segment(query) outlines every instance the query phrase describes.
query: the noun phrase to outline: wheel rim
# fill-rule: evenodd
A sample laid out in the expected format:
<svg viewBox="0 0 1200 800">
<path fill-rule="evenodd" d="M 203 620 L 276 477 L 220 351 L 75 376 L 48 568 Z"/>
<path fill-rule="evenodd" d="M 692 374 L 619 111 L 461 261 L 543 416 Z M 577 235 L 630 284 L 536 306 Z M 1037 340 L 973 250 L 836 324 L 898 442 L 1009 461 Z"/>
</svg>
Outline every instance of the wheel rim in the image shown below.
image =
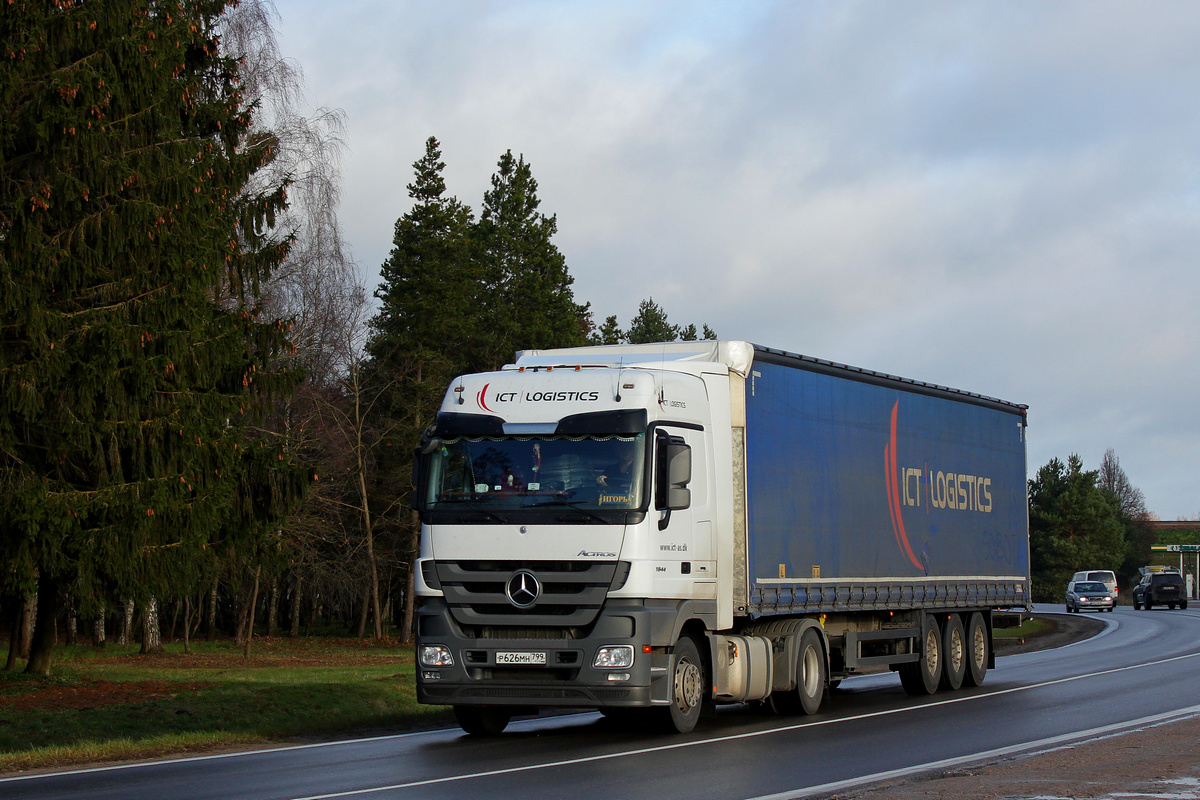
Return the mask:
<svg viewBox="0 0 1200 800">
<path fill-rule="evenodd" d="M 940 654 L 938 644 L 938 634 L 936 629 L 931 629 L 927 634 L 926 640 L 925 655 L 928 674 L 932 676 L 938 676 L 940 673 Z"/>
<path fill-rule="evenodd" d="M 676 705 L 679 711 L 686 714 L 699 705 L 702 699 L 701 678 L 701 672 L 698 666 L 688 657 L 679 660 L 675 672 L 675 691 Z"/>
<path fill-rule="evenodd" d="M 956 629 L 952 631 L 950 639 L 950 646 L 947 655 L 951 667 L 957 672 L 963 668 L 964 660 L 964 654 L 963 637 L 960 631 Z"/>
<path fill-rule="evenodd" d="M 973 642 L 972 651 L 974 658 L 974 663 L 977 671 L 981 670 L 985 667 L 987 658 L 986 652 L 987 648 L 987 642 L 985 630 L 982 625 L 975 625 L 973 633 Z"/>
<path fill-rule="evenodd" d="M 806 697 L 816 697 L 820 690 L 820 667 L 819 658 L 816 648 L 809 647 L 805 649 L 802 661 L 801 689 Z"/>
</svg>

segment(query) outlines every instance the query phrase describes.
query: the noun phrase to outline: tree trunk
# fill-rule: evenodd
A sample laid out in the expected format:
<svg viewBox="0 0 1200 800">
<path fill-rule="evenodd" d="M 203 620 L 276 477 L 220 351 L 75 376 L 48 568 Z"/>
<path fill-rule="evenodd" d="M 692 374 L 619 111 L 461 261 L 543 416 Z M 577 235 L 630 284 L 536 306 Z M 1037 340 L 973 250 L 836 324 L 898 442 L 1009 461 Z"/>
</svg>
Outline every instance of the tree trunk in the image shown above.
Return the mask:
<svg viewBox="0 0 1200 800">
<path fill-rule="evenodd" d="M 26 596 L 22 609 L 20 625 L 20 635 L 18 651 L 19 658 L 29 659 L 37 613 L 38 601 L 38 593 L 36 591 Z"/>
<path fill-rule="evenodd" d="M 216 637 L 217 596 L 218 590 L 218 579 L 214 576 L 209 596 L 209 600 L 206 619 L 206 641 L 213 641 Z"/>
<path fill-rule="evenodd" d="M 134 601 L 128 598 L 123 604 L 123 612 L 121 632 L 117 643 L 123 646 L 128 646 L 133 640 L 133 633 L 132 633 L 134 614 Z"/>
<path fill-rule="evenodd" d="M 256 615 L 256 609 L 260 584 L 261 564 L 256 569 L 252 594 L 249 604 L 248 624 L 246 630 L 244 652 L 244 658 L 248 659 L 250 655 Z"/>
<path fill-rule="evenodd" d="M 56 582 L 43 574 L 39 581 L 36 621 L 31 640 L 29 659 L 25 671 L 32 674 L 48 675 L 50 671 L 52 653 L 56 638 L 56 619 L 59 608 L 59 588 Z"/>
<path fill-rule="evenodd" d="M 277 615 L 279 581 L 277 577 L 271 580 L 268 595 L 266 634 L 268 638 L 274 637 L 277 633 L 278 613 Z"/>
<path fill-rule="evenodd" d="M 299 637 L 301 609 L 302 607 L 301 600 L 302 596 L 303 578 L 299 573 L 296 573 L 294 590 L 291 598 L 290 607 L 290 620 L 289 635 L 292 637 Z"/>
<path fill-rule="evenodd" d="M 404 600 L 404 614 L 403 625 L 401 633 L 403 642 L 408 643 L 413 641 L 414 603 L 415 575 L 415 561 L 410 563 L 408 574 L 407 585 Z"/>
<path fill-rule="evenodd" d="M 174 641 L 177 637 L 177 633 L 181 609 L 184 602 L 181 599 L 176 601 L 173 608 L 171 624 L 169 630 L 168 641 Z"/>
<path fill-rule="evenodd" d="M 364 638 L 365 634 L 367 620 L 370 607 L 370 583 L 364 587 L 363 595 L 361 599 L 359 616 L 356 625 L 354 634 L 356 638 Z"/>
<path fill-rule="evenodd" d="M 141 654 L 155 654 L 163 652 L 159 619 L 157 600 L 156 596 L 151 596 L 145 604 L 143 618 L 143 630 Z"/>
<path fill-rule="evenodd" d="M 99 647 L 106 647 L 106 608 L 102 606 L 98 609 L 98 613 L 93 625 L 93 636 L 94 646 Z"/>
<path fill-rule="evenodd" d="M 420 521 L 417 511 L 415 509 L 411 512 L 410 526 L 409 563 L 407 585 L 404 601 L 404 619 L 401 638 L 405 643 L 413 641 L 413 636 L 415 573 L 419 551 Z"/>
<path fill-rule="evenodd" d="M 77 633 L 77 616 L 72 596 L 68 594 L 66 599 L 67 609 L 65 639 L 65 645 L 76 645 Z"/>
<path fill-rule="evenodd" d="M 185 595 L 183 602 L 184 608 L 183 619 L 183 649 L 185 654 L 190 653 L 190 636 L 191 616 L 190 595 Z"/>
<path fill-rule="evenodd" d="M 24 608 L 24 602 L 18 598 L 14 603 L 11 619 L 9 649 L 5 671 L 15 671 L 19 651 Z"/>
</svg>

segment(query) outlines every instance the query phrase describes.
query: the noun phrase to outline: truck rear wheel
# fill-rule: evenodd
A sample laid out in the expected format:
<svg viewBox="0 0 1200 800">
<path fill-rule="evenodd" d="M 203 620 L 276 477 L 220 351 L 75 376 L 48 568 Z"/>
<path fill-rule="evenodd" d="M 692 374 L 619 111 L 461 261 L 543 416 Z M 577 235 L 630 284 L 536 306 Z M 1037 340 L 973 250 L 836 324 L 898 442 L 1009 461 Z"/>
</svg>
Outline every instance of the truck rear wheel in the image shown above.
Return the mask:
<svg viewBox="0 0 1200 800">
<path fill-rule="evenodd" d="M 456 720 L 460 726 L 466 733 L 476 736 L 496 736 L 503 732 L 510 720 L 512 715 L 507 708 L 500 706 L 481 706 L 455 705 L 453 708 Z"/>
<path fill-rule="evenodd" d="M 674 666 L 672 682 L 672 699 L 663 720 L 668 731 L 687 733 L 694 729 L 699 719 L 704 699 L 705 689 L 709 684 L 705 677 L 705 666 L 696 643 L 690 636 L 684 635 L 677 642 L 674 649 Z"/>
<path fill-rule="evenodd" d="M 951 614 L 944 624 L 942 638 L 942 655 L 943 667 L 940 685 L 940 689 L 954 691 L 960 689 L 963 683 L 967 659 L 967 650 L 962 622 L 959 614 Z"/>
<path fill-rule="evenodd" d="M 918 661 L 901 664 L 898 670 L 903 688 L 912 696 L 930 695 L 936 692 L 940 684 L 942 675 L 941 652 L 941 635 L 937 620 L 928 614 L 924 616 L 922 640 L 923 644 L 921 657 Z"/>
<path fill-rule="evenodd" d="M 964 676 L 964 683 L 969 686 L 980 686 L 984 681 L 988 667 L 989 654 L 988 649 L 988 634 L 987 627 L 982 614 L 978 612 L 973 612 L 970 617 L 966 629 L 966 639 L 968 650 L 967 670 Z"/>
</svg>

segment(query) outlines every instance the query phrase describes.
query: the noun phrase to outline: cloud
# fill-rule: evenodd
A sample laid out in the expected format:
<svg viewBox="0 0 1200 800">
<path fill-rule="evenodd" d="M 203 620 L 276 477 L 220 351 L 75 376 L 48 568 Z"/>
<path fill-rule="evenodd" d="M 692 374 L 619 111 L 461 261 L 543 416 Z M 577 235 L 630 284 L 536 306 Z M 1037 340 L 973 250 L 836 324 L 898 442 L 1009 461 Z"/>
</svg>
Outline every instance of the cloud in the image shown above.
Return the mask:
<svg viewBox="0 0 1200 800">
<path fill-rule="evenodd" d="M 390 247 L 393 223 L 409 207 L 405 187 L 429 134 L 442 140 L 449 191 L 477 209 L 499 155 L 510 148 L 531 162 L 545 213 L 555 214 L 579 299 L 626 322 L 644 297 L 653 296 L 676 322 L 707 322 L 721 334 L 1030 404 L 1030 468 L 1076 451 L 1094 468 L 1111 445 L 1155 512 L 1167 519 L 1200 511 L 1200 420 L 1193 410 L 1200 350 L 1200 282 L 1193 275 L 1200 211 L 1198 186 L 1200 5 L 1160 2 L 1153 13 L 1129 3 L 763 3 L 750 6 L 722 3 L 324 3 L 279 0 L 281 47 L 304 67 L 313 104 L 345 108 L 350 125 L 342 220 L 370 286 Z"/>
</svg>

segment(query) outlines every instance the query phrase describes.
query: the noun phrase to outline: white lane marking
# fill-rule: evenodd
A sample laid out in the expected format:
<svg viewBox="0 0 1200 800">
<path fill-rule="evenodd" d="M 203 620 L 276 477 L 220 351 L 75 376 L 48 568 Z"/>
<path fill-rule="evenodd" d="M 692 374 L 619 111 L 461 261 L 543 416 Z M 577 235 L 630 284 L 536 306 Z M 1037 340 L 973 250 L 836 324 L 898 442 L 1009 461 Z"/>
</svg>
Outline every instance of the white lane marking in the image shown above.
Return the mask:
<svg viewBox="0 0 1200 800">
<path fill-rule="evenodd" d="M 813 721 L 759 731 L 727 735 L 714 738 L 649 747 L 606 754 L 400 783 L 297 798 L 291 800 L 330 800 L 412 788 L 554 768 L 754 738 L 801 729 L 863 720 L 1025 691 L 1200 657 L 1200 652 L 1142 664 L 1110 669 L 1023 686 L 1013 687 L 983 694 L 952 698 L 933 702 L 841 718 Z M 1200 715 L 1200 705 L 1135 720 L 1113 724 L 1084 731 L 1077 731 L 1033 742 L 929 764 L 921 765 L 872 776 L 871 780 L 885 780 L 892 775 L 903 775 L 938 768 L 942 765 L 969 763 L 1058 743 L 1103 735 L 1109 732 L 1148 726 L 1151 722 Z M 809 794 L 786 794 L 768 796 L 774 798 L 805 797 Z M 797 792 L 812 792 L 816 790 L 804 789 Z"/>
<path fill-rule="evenodd" d="M 346 744 L 354 744 L 405 738 L 442 733 L 446 729 L 438 729 L 345 740 L 339 740 L 298 745 L 290 745 L 252 750 L 243 750 L 196 756 L 118 764 L 51 772 L 41 772 L 0 778 L 0 784 L 4 783 L 50 777 L 69 776 L 93 773 L 154 767 L 164 765 L 225 759 L 298 750 L 321 748 Z"/>
<path fill-rule="evenodd" d="M 1200 704 L 1186 708 L 1121 723 L 1116 723 L 1086 731 L 1069 733 L 971 755 L 936 761 L 806 788 L 750 798 L 745 800 L 798 800 L 816 795 L 862 787 L 870 784 L 903 778 L 927 772 L 950 768 L 983 761 L 990 761 L 1007 756 L 1025 753 L 1032 756 L 1054 751 L 1083 737 L 1101 739 L 1181 720 L 1200 715 Z"/>
</svg>

